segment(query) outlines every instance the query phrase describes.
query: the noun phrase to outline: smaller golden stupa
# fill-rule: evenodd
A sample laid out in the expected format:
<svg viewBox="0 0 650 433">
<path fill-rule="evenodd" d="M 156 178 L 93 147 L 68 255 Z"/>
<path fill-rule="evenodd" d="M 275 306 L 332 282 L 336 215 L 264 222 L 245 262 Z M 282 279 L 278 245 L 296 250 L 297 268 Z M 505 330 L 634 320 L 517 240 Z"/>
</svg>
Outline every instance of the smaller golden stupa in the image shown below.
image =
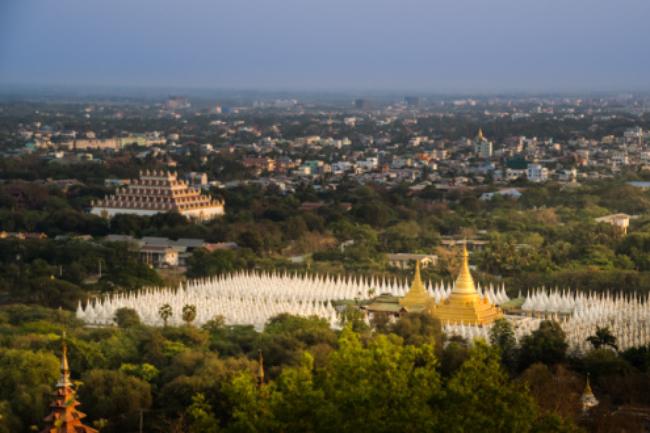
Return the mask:
<svg viewBox="0 0 650 433">
<path fill-rule="evenodd" d="M 420 268 L 420 261 L 416 260 L 415 274 L 410 288 L 404 297 L 400 299 L 399 304 L 408 312 L 419 312 L 424 310 L 429 305 L 433 303 L 433 299 L 427 292 L 421 279 Z"/>
<path fill-rule="evenodd" d="M 599 402 L 595 396 L 590 385 L 590 378 L 588 374 L 587 376 L 586 384 L 582 395 L 580 399 L 581 404 L 583 413 L 587 413 L 591 409 L 599 404 Z"/>
<path fill-rule="evenodd" d="M 463 245 L 463 261 L 460 272 L 450 296 L 446 299 L 437 304 L 430 304 L 426 310 L 431 314 L 439 319 L 443 323 L 474 325 L 482 325 L 491 323 L 503 316 L 501 309 L 490 303 L 487 298 L 481 298 L 475 287 L 474 281 L 469 269 L 469 255 L 467 251 L 466 245 Z"/>
</svg>

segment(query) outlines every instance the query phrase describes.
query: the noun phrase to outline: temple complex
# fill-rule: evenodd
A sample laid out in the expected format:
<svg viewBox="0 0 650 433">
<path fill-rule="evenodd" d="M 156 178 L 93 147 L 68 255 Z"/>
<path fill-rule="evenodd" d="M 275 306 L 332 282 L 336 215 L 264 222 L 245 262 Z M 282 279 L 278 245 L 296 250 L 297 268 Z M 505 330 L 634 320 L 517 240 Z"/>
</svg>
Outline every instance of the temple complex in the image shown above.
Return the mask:
<svg viewBox="0 0 650 433">
<path fill-rule="evenodd" d="M 418 312 L 425 312 L 437 318 L 445 325 L 487 325 L 504 316 L 501 309 L 490 302 L 487 296 L 482 296 L 476 289 L 469 267 L 469 257 L 465 244 L 462 253 L 463 261 L 459 275 L 448 297 L 442 298 L 437 304 L 435 298 L 428 292 L 421 279 L 420 263 L 416 261 L 415 273 L 410 288 L 403 297 L 397 298 L 388 294 L 382 294 L 363 308 L 371 316 L 378 314 L 386 314 L 397 317 L 405 313 Z"/>
<path fill-rule="evenodd" d="M 70 373 L 67 356 L 67 347 L 64 340 L 62 344 L 62 351 L 60 373 L 60 377 L 56 385 L 55 398 L 50 406 L 51 412 L 44 420 L 46 424 L 45 428 L 41 430 L 41 433 L 98 433 L 98 431 L 83 424 L 81 420 L 87 415 L 77 410 L 80 403 L 76 400 L 76 392 L 74 391 L 72 382 L 70 378 Z"/>
<path fill-rule="evenodd" d="M 110 218 L 118 214 L 132 214 L 146 216 L 167 212 L 177 212 L 189 219 L 200 221 L 206 221 L 224 214 L 224 203 L 201 193 L 199 189 L 191 187 L 185 181 L 178 179 L 177 174 L 167 171 L 147 170 L 140 172 L 139 179 L 131 180 L 127 186 L 118 188 L 115 193 L 93 203 L 91 213 L 104 217 Z"/>
<path fill-rule="evenodd" d="M 426 307 L 426 311 L 436 317 L 444 324 L 486 325 L 491 323 L 504 316 L 500 308 L 494 305 L 485 297 L 482 298 L 476 289 L 472 276 L 469 269 L 469 257 L 465 244 L 463 247 L 463 260 L 460 272 L 449 297 L 440 301 L 438 304 L 431 303 Z"/>
</svg>

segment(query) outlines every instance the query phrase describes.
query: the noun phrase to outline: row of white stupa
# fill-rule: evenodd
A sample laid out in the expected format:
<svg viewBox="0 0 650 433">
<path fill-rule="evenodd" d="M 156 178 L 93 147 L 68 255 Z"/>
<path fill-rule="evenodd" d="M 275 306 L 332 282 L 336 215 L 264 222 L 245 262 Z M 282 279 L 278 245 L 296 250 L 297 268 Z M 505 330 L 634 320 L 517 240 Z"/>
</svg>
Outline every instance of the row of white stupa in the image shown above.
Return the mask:
<svg viewBox="0 0 650 433">
<path fill-rule="evenodd" d="M 223 316 L 227 324 L 252 325 L 260 331 L 270 318 L 281 313 L 325 318 L 335 328 L 340 327 L 340 319 L 332 301 L 350 299 L 367 300 L 383 292 L 402 297 L 408 290 L 409 282 L 382 278 L 364 278 L 268 273 L 237 272 L 229 275 L 206 279 L 192 280 L 176 289 L 147 288 L 137 292 L 107 296 L 77 307 L 77 317 L 90 324 L 103 325 L 112 324 L 117 309 L 127 307 L 136 310 L 144 323 L 155 326 L 164 324 L 158 313 L 162 305 L 168 304 L 173 308 L 169 324 L 182 324 L 182 306 L 195 304 L 197 313 L 194 324 L 201 325 L 217 316 Z M 560 323 L 573 350 L 583 351 L 588 349 L 587 337 L 593 335 L 597 326 L 607 326 L 617 338 L 621 349 L 650 343 L 650 303 L 646 297 L 585 293 L 574 293 L 567 291 L 538 289 L 527 294 L 521 309 L 532 316 L 527 318 L 518 317 L 512 321 L 517 341 L 537 329 L 542 318 L 553 318 Z M 443 324 L 447 333 L 470 339 L 489 337 L 489 327 Z M 437 302 L 448 297 L 453 287 L 443 282 L 427 283 L 427 290 Z M 478 290 L 493 303 L 499 305 L 509 300 L 504 287 L 482 289 Z"/>
<path fill-rule="evenodd" d="M 594 300 L 598 297 L 603 297 L 607 300 L 621 297 L 624 295 L 608 292 L 597 295 L 592 293 L 578 292 L 573 292 L 566 290 L 553 289 L 549 291 L 544 288 L 529 291 L 521 308 L 525 312 L 547 312 L 554 313 L 571 314 L 584 309 L 588 306 L 594 305 Z M 639 300 L 639 296 L 635 293 L 631 295 L 633 300 Z"/>
<path fill-rule="evenodd" d="M 328 319 L 332 325 L 338 326 L 337 311 L 330 301 L 355 299 L 367 300 L 381 293 L 390 293 L 396 296 L 403 296 L 409 289 L 409 282 L 392 279 L 361 278 L 288 274 L 239 272 L 233 274 L 207 279 L 192 280 L 176 289 L 149 288 L 136 292 L 108 296 L 77 307 L 77 316 L 88 323 L 100 325 L 112 324 L 116 310 L 125 307 L 135 309 L 144 323 L 157 326 L 163 323 L 157 311 L 162 305 L 170 304 L 173 314 L 168 323 L 173 324 L 182 324 L 181 312 L 184 305 L 194 305 L 198 308 L 194 324 L 201 325 L 218 315 L 222 315 L 228 324 L 250 324 L 261 330 L 269 318 L 280 313 L 287 313 L 306 316 L 315 315 Z M 449 296 L 452 287 L 443 283 L 432 284 L 428 282 L 427 289 L 432 297 L 439 301 Z M 491 286 L 481 292 L 493 303 L 500 304 L 508 300 L 504 287 L 497 289 Z"/>
<path fill-rule="evenodd" d="M 607 327 L 616 338 L 618 347 L 621 350 L 650 344 L 650 301 L 648 297 L 608 293 L 599 294 L 591 293 L 574 293 L 556 290 L 550 292 L 540 289 L 528 294 L 521 308 L 534 317 L 520 317 L 512 320 L 515 336 L 518 341 L 538 328 L 539 322 L 545 318 L 554 320 L 559 323 L 565 333 L 571 351 L 584 353 L 592 347 L 587 338 L 593 335 L 598 327 Z M 482 328 L 462 325 L 446 326 L 447 334 L 461 336 L 468 339 L 489 337 L 489 326 Z"/>
</svg>

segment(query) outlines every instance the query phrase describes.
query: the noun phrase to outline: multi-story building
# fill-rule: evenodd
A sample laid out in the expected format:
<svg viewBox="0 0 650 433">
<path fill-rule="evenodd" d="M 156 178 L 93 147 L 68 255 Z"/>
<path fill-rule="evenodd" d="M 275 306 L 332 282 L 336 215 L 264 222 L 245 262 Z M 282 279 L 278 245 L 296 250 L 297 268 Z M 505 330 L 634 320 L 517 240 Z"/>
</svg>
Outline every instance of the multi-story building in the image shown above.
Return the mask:
<svg viewBox="0 0 650 433">
<path fill-rule="evenodd" d="M 532 182 L 543 182 L 548 180 L 548 169 L 540 164 L 532 163 L 527 165 L 527 179 Z"/>
</svg>

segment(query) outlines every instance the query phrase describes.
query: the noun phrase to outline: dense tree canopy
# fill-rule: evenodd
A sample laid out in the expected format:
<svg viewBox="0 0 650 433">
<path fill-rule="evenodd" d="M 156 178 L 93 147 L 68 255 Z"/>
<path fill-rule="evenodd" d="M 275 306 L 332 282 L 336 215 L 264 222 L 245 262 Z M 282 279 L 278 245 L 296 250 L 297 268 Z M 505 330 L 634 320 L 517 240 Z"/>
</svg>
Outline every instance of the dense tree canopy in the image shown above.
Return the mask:
<svg viewBox="0 0 650 433">
<path fill-rule="evenodd" d="M 584 386 L 585 374 L 590 373 L 595 391 L 605 402 L 647 404 L 649 348 L 640 348 L 622 353 L 600 348 L 577 358 L 564 352 L 564 337 L 553 322 L 545 322 L 527 339 L 513 346 L 508 326 L 495 325 L 492 348 L 479 341 L 471 343 L 456 337 L 446 340 L 437 321 L 421 314 L 406 315 L 399 321 L 374 328 L 365 326 L 354 331 L 352 322 L 341 331 L 334 331 L 321 319 L 281 315 L 271 319 L 262 333 L 245 326 L 229 326 L 218 316 L 201 328 L 190 326 L 152 328 L 127 320 L 128 327 L 84 328 L 67 311 L 15 305 L 0 308 L 0 428 L 16 433 L 30 432 L 30 425 L 41 425 L 58 372 L 59 334 L 66 329 L 73 377 L 81 380 L 79 397 L 90 420 L 105 424 L 102 433 L 135 432 L 142 412 L 146 432 L 206 432 L 301 431 L 312 432 L 417 431 L 554 432 L 573 432 L 579 411 L 578 398 Z M 264 385 L 258 386 L 258 351 L 264 355 Z"/>
</svg>

